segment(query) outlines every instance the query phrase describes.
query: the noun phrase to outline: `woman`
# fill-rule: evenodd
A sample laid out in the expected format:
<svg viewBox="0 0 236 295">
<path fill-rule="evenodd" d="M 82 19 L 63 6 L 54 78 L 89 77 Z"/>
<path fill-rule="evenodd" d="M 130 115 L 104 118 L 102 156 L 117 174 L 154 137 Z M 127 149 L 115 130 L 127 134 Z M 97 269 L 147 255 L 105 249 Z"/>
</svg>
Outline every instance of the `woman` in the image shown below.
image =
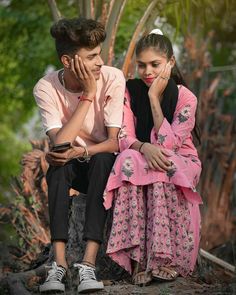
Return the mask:
<svg viewBox="0 0 236 295">
<path fill-rule="evenodd" d="M 119 140 L 121 153 L 117 158 L 108 181 L 104 195 L 104 205 L 107 209 L 114 205 L 113 222 L 107 249 L 107 254 L 122 267 L 132 274 L 134 284 L 140 285 L 149 283 L 153 279 L 173 280 L 179 275 L 185 276 L 192 272 L 195 264 L 198 251 L 200 219 L 199 208 L 202 199 L 195 190 L 201 171 L 201 164 L 193 140 L 192 133 L 196 133 L 195 119 L 197 100 L 193 93 L 187 88 L 177 67 L 170 40 L 158 30 L 154 30 L 148 35 L 141 38 L 137 44 L 136 50 L 137 71 L 140 79 L 128 80 L 124 108 L 123 127 L 119 136 Z"/>
</svg>

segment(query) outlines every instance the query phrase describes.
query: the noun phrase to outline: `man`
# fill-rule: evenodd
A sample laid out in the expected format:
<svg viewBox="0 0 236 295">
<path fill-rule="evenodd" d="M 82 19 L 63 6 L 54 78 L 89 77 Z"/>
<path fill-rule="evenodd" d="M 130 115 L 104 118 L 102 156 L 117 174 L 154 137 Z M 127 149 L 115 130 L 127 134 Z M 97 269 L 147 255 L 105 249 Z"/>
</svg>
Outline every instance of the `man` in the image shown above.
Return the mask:
<svg viewBox="0 0 236 295">
<path fill-rule="evenodd" d="M 65 248 L 68 237 L 69 188 L 73 188 L 87 194 L 86 201 L 86 208 L 84 238 L 87 242 L 83 260 L 78 266 L 80 279 L 78 291 L 83 293 L 103 289 L 103 283 L 97 281 L 95 274 L 95 263 L 98 250 L 103 238 L 103 232 L 106 216 L 106 212 L 103 206 L 103 193 L 107 180 L 115 159 L 114 153 L 118 151 L 117 135 L 121 126 L 123 107 L 123 100 L 125 88 L 125 80 L 121 71 L 115 68 L 104 66 L 101 57 L 101 43 L 105 40 L 106 34 L 103 26 L 96 21 L 82 18 L 60 20 L 51 27 L 51 34 L 55 41 L 56 48 L 59 58 L 63 65 L 63 69 L 51 73 L 39 80 L 34 89 L 34 95 L 39 108 L 43 124 L 51 143 L 55 147 L 45 156 L 50 165 L 47 174 L 50 228 L 55 260 L 45 282 L 40 287 L 41 292 L 54 290 L 65 291 L 64 281 L 67 268 L 67 263 L 65 257 Z"/>
</svg>

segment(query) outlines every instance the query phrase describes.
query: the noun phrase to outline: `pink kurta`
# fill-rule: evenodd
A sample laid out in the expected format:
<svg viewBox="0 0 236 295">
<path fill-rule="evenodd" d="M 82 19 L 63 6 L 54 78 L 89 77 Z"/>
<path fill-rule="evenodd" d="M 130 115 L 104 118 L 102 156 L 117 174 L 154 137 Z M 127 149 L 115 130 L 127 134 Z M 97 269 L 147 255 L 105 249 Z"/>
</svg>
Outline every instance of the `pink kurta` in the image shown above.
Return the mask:
<svg viewBox="0 0 236 295">
<path fill-rule="evenodd" d="M 114 200 L 114 211 L 111 233 L 108 243 L 107 254 L 127 271 L 131 272 L 131 259 L 140 262 L 144 268 L 149 270 L 157 268 L 161 265 L 172 266 L 182 275 L 186 275 L 193 270 L 196 260 L 199 243 L 199 232 L 200 222 L 199 205 L 202 201 L 195 188 L 198 182 L 201 171 L 201 166 L 196 149 L 193 144 L 191 132 L 195 124 L 195 115 L 197 104 L 197 100 L 193 93 L 184 86 L 179 86 L 179 96 L 172 124 L 170 124 L 165 118 L 157 134 L 154 127 L 151 133 L 150 142 L 168 152 L 173 167 L 172 171 L 164 172 L 149 169 L 145 158 L 141 153 L 129 148 L 137 139 L 135 133 L 135 117 L 130 107 L 130 96 L 126 93 L 123 122 L 123 126 L 119 135 L 120 148 L 121 152 L 117 158 L 108 181 L 104 195 L 104 205 L 106 209 L 110 208 Z"/>
</svg>

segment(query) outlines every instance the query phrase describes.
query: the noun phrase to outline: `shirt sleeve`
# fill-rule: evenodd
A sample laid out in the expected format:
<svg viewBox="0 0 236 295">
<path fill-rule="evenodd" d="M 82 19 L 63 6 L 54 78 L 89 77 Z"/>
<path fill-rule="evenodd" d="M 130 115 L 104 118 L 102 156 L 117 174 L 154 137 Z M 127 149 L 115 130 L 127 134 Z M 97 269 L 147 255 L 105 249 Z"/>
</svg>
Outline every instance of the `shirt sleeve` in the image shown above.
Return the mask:
<svg viewBox="0 0 236 295">
<path fill-rule="evenodd" d="M 124 105 L 123 114 L 123 118 L 122 127 L 119 133 L 118 140 L 119 138 L 119 144 L 120 150 L 121 152 L 126 149 L 130 148 L 130 147 L 133 143 L 137 141 L 136 135 L 135 132 L 135 117 L 131 109 L 130 102 L 130 96 L 128 91 L 126 88 L 125 94 Z"/>
<path fill-rule="evenodd" d="M 110 82 L 110 84 L 107 89 L 105 95 L 106 95 L 105 99 L 104 112 L 104 120 L 105 126 L 110 127 L 116 127 L 121 128 L 122 122 L 123 106 L 124 102 L 125 84 L 125 79 L 122 72 L 120 70 L 118 75 Z"/>
<path fill-rule="evenodd" d="M 185 88 L 184 89 L 180 89 L 180 91 L 177 105 L 172 124 L 169 123 L 165 117 L 163 121 L 158 133 L 154 131 L 152 135 L 152 142 L 156 142 L 161 145 L 165 148 L 173 150 L 179 149 L 187 138 L 192 137 L 191 133 L 194 127 L 195 123 L 195 116 L 197 105 L 197 99 L 194 94 L 190 91 Z"/>
<path fill-rule="evenodd" d="M 49 90 L 48 92 L 43 85 L 44 84 L 37 84 L 34 89 L 33 93 L 37 104 L 38 105 L 41 118 L 44 130 L 46 132 L 52 129 L 57 128 L 61 128 L 62 124 L 59 111 L 57 106 L 53 99 L 49 94 Z"/>
</svg>

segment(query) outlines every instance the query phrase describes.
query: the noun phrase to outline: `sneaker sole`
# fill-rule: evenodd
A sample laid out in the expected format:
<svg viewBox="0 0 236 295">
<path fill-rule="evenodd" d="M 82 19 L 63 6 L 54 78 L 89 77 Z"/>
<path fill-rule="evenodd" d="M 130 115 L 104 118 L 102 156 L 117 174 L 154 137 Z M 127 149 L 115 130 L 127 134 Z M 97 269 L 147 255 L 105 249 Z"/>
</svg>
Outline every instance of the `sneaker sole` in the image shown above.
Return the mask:
<svg viewBox="0 0 236 295">
<path fill-rule="evenodd" d="M 91 284 L 88 283 L 88 284 L 79 285 L 77 289 L 78 293 L 83 294 L 84 294 L 97 291 L 105 289 L 104 288 L 104 286 L 102 282 L 100 282 L 95 285 L 97 286 L 91 287 Z"/>
<path fill-rule="evenodd" d="M 39 287 L 39 291 L 41 292 L 54 291 L 58 291 L 65 292 L 65 287 L 62 283 L 59 287 L 58 284 L 58 283 L 53 284 L 51 281 L 50 284 L 44 284 Z"/>
</svg>

